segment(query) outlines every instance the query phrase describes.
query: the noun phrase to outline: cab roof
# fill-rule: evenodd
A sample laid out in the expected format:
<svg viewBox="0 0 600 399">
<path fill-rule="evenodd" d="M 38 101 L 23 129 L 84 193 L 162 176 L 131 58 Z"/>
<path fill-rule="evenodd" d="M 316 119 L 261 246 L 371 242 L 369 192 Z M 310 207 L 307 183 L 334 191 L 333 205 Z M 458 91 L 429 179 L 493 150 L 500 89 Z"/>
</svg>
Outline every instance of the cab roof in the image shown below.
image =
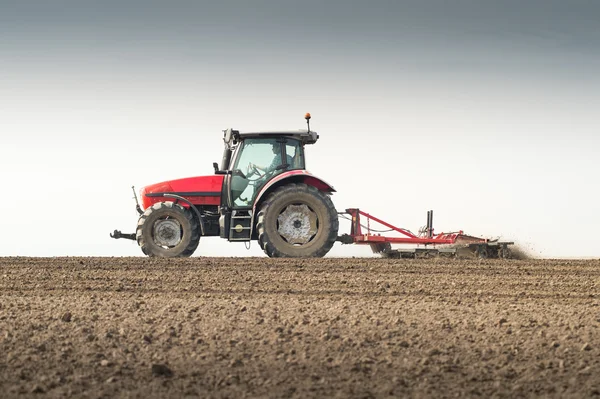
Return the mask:
<svg viewBox="0 0 600 399">
<path fill-rule="evenodd" d="M 286 131 L 282 130 L 274 131 L 250 132 L 241 132 L 231 129 L 224 130 L 224 142 L 229 145 L 234 144 L 238 141 L 248 138 L 265 137 L 265 138 L 282 137 L 289 137 L 300 140 L 304 144 L 315 144 L 319 137 L 318 132 L 303 130 L 294 130 Z"/>
</svg>

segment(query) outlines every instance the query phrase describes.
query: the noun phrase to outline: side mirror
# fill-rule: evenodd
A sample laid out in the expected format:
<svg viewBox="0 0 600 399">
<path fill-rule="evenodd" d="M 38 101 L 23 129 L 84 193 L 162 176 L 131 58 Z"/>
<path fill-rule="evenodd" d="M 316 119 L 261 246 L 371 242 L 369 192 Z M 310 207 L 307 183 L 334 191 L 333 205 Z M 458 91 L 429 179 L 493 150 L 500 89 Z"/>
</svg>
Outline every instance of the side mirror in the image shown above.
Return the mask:
<svg viewBox="0 0 600 399">
<path fill-rule="evenodd" d="M 219 165 L 215 162 L 213 162 L 214 173 L 218 175 L 225 175 L 230 174 L 230 172 L 226 170 L 219 170 Z"/>
</svg>

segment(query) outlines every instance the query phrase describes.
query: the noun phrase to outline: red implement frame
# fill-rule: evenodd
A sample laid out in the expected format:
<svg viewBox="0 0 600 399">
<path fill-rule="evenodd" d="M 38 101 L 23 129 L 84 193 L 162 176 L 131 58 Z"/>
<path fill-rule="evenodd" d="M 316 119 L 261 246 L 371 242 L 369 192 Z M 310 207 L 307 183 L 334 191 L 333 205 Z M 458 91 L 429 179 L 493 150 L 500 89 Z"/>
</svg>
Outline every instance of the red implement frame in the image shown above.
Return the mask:
<svg viewBox="0 0 600 399">
<path fill-rule="evenodd" d="M 349 208 L 345 213 L 350 215 L 352 219 L 351 231 L 349 236 L 354 244 L 375 244 L 379 243 L 402 244 L 421 244 L 425 245 L 448 244 L 453 244 L 458 242 L 479 243 L 485 243 L 489 240 L 481 238 L 464 235 L 462 231 L 447 233 L 433 234 L 433 228 L 418 236 L 405 229 L 394 226 L 374 216 L 355 208 Z M 379 234 L 371 234 L 371 220 L 403 235 L 403 237 L 397 237 L 383 236 Z M 361 223 L 361 216 L 367 219 L 367 225 L 363 226 Z M 363 232 L 364 227 L 367 233 Z"/>
</svg>

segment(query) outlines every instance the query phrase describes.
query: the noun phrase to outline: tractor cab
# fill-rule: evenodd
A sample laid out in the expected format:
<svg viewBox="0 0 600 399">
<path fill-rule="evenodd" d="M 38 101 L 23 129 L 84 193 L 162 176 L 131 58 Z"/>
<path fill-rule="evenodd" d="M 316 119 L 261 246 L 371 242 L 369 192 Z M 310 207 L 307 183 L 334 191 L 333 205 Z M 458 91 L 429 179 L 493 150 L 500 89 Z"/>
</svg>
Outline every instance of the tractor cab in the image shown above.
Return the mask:
<svg viewBox="0 0 600 399">
<path fill-rule="evenodd" d="M 247 209 L 252 207 L 261 189 L 274 178 L 283 173 L 295 170 L 305 170 L 304 144 L 314 144 L 319 137 L 315 132 L 307 131 L 282 131 L 241 133 L 235 130 L 228 129 L 224 131 L 225 148 L 220 170 L 215 162 L 215 174 L 225 174 L 223 206 L 233 209 Z"/>
</svg>

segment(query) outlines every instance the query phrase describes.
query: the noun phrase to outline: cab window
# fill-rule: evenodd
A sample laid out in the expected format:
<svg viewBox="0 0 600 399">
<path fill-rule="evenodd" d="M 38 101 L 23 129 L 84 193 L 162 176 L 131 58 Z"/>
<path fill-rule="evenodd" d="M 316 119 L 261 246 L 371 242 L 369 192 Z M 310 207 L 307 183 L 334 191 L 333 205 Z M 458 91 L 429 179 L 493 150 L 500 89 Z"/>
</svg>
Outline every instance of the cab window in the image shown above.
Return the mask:
<svg viewBox="0 0 600 399">
<path fill-rule="evenodd" d="M 286 154 L 287 160 L 288 158 L 289 164 L 288 169 L 304 169 L 305 167 L 304 163 L 303 150 L 301 145 L 299 141 L 291 139 L 288 139 L 285 146 Z"/>
</svg>

